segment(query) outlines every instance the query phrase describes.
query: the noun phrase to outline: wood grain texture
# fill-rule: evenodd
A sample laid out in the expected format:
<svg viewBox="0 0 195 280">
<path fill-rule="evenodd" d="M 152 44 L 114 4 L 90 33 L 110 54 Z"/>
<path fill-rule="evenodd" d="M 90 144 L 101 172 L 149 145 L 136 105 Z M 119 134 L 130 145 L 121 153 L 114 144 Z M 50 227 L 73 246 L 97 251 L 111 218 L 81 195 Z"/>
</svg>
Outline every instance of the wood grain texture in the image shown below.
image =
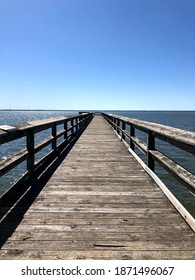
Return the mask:
<svg viewBox="0 0 195 280">
<path fill-rule="evenodd" d="M 96 116 L 81 136 L 65 159 L 58 168 L 24 216 L 20 224 L 0 250 L 0 259 L 135 259 L 195 259 L 195 241 L 193 232 L 156 184 L 127 150 L 125 146 L 115 135 L 109 125 L 104 121 L 102 117 Z M 12 225 L 11 221 L 5 225 L 1 233 L 3 235 Z M 1 208 L 0 212 L 5 210 Z"/>
</svg>

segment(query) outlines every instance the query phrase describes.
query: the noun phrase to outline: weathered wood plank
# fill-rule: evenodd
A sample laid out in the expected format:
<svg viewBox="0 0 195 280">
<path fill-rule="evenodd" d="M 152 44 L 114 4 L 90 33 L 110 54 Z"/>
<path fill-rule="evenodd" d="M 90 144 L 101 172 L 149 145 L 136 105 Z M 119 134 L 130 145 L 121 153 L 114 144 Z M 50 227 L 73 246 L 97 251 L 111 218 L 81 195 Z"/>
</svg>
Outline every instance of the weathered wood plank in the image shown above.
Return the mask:
<svg viewBox="0 0 195 280">
<path fill-rule="evenodd" d="M 139 188 L 140 186 L 140 181 L 132 180 L 134 181 L 128 182 L 124 180 L 123 179 L 120 183 L 116 178 L 115 182 L 113 179 L 112 181 L 108 178 L 107 180 L 98 182 L 94 181 L 84 182 L 84 183 L 79 181 L 75 183 L 74 181 L 67 180 L 62 180 L 62 182 L 57 182 L 53 180 L 48 182 L 46 187 L 45 190 L 46 192 L 50 190 L 60 190 L 58 191 L 67 190 L 71 190 L 73 191 L 86 189 L 86 191 L 95 191 L 93 190 L 103 191 L 107 190 L 109 192 L 115 191 L 128 192 L 134 191 L 143 193 L 144 192 L 157 192 L 161 191 L 156 187 L 158 186 L 151 186 L 151 180 L 147 180 L 143 182 L 141 189 Z"/>
<path fill-rule="evenodd" d="M 17 231 L 28 231 L 30 230 L 35 231 L 56 232 L 64 232 L 66 231 L 71 233 L 73 231 L 89 231 L 93 232 L 94 231 L 98 231 L 105 232 L 105 234 L 110 232 L 121 233 L 133 233 L 135 232 L 140 233 L 149 232 L 153 234 L 157 231 L 165 232 L 164 233 L 165 235 L 167 231 L 175 230 L 173 231 L 180 231 L 183 235 L 184 233 L 189 231 L 189 227 L 185 224 L 171 225 L 160 225 L 156 224 L 150 225 L 149 229 L 147 225 L 124 225 L 123 227 L 119 227 L 118 225 L 77 225 L 74 224 L 70 225 L 60 225 L 56 224 L 48 225 L 42 225 L 40 224 L 36 225 L 30 224 L 32 225 L 26 225 L 22 223 L 18 226 Z M 106 241 L 106 236 L 105 239 Z"/>
<path fill-rule="evenodd" d="M 13 249 L 13 245 L 15 250 L 34 250 L 32 251 L 41 250 L 47 248 L 47 251 L 51 251 L 55 248 L 56 251 L 73 250 L 79 249 L 80 250 L 92 250 L 94 249 L 98 251 L 101 250 L 105 251 L 107 250 L 114 249 L 115 251 L 119 250 L 128 251 L 140 251 L 145 250 L 143 251 L 152 250 L 180 250 L 195 251 L 195 243 L 188 241 L 188 242 L 180 240 L 174 240 L 170 243 L 165 241 L 158 240 L 152 241 L 130 241 L 132 242 L 126 241 L 98 241 L 94 242 L 93 240 L 87 241 L 82 241 L 72 240 L 72 242 L 68 241 L 46 241 L 42 240 L 42 242 L 36 241 L 29 241 L 27 240 L 22 242 L 12 241 L 8 241 L 4 247 L 4 250 Z"/>
<path fill-rule="evenodd" d="M 41 195 L 41 197 L 45 197 L 47 200 L 47 197 L 54 195 L 58 196 L 61 192 L 62 197 L 64 195 L 80 195 L 84 193 L 82 192 L 86 192 L 86 196 L 89 195 L 93 196 L 93 195 L 118 196 L 122 195 L 125 196 L 129 196 L 133 197 L 136 196 L 152 198 L 159 198 L 159 193 L 161 196 L 161 192 L 155 189 L 151 189 L 150 190 L 148 186 L 143 187 L 142 191 L 137 191 L 138 185 L 126 186 L 126 188 L 121 188 L 117 186 L 116 190 L 114 190 L 114 186 L 112 185 L 111 184 L 108 188 L 106 187 L 107 191 L 105 191 L 105 185 L 94 185 L 96 186 L 88 185 L 85 186 L 81 185 L 76 186 L 72 184 L 72 188 L 70 184 L 66 185 L 60 185 L 60 187 L 56 186 L 50 186 L 46 189 L 44 194 Z"/>
<path fill-rule="evenodd" d="M 55 197 L 50 196 L 46 196 L 37 198 L 34 204 L 35 206 L 48 204 L 52 207 L 53 204 L 58 205 L 66 203 L 66 205 L 77 203 L 75 204 L 91 204 L 95 205 L 104 203 L 109 204 L 124 204 L 124 205 L 128 204 L 132 206 L 132 204 L 137 204 L 141 205 L 154 204 L 159 206 L 159 204 L 165 204 L 164 198 L 153 198 L 155 197 L 149 198 L 145 197 L 140 195 L 141 196 L 138 195 L 131 197 L 127 195 L 125 196 L 121 195 L 121 194 L 117 196 L 113 196 L 104 194 L 104 196 L 100 195 L 95 195 L 91 196 L 83 193 L 79 195 L 56 195 L 55 193 Z"/>
<path fill-rule="evenodd" d="M 121 219 L 113 218 L 107 219 L 109 218 L 99 219 L 86 219 L 88 218 L 82 219 L 73 218 L 69 219 L 65 218 L 64 219 L 54 218 L 43 218 L 45 217 L 34 219 L 36 218 L 30 217 L 27 219 L 26 217 L 23 221 L 23 225 L 51 225 L 55 224 L 62 225 L 112 225 L 123 226 L 136 225 L 134 226 L 141 225 L 148 225 L 152 224 L 165 225 L 170 225 L 170 222 L 173 226 L 178 224 L 178 222 L 182 222 L 182 221 L 175 218 L 167 219 L 166 222 L 158 219 L 159 218 L 153 219 L 155 218 L 138 218 L 140 219 L 135 218 L 127 219 L 128 218 Z M 9 223 L 8 225 L 5 227 L 9 227 Z"/>
<path fill-rule="evenodd" d="M 93 249 L 92 251 L 86 250 L 82 250 L 82 252 L 79 248 L 75 250 L 57 251 L 37 250 L 39 251 L 21 250 L 16 250 L 12 249 L 8 250 L 1 250 L 0 255 L 0 259 L 13 260 L 13 259 L 17 260 L 26 260 L 30 259 L 37 260 L 43 259 L 48 260 L 62 260 L 66 259 L 73 260 L 103 260 L 101 259 L 108 260 L 114 260 L 112 259 L 119 260 L 142 260 L 155 259 L 160 260 L 158 259 L 167 260 L 171 259 L 178 260 L 195 260 L 195 253 L 191 251 L 173 250 L 175 251 L 165 250 L 161 251 L 157 250 L 133 251 L 129 251 L 117 250 L 119 251 L 110 250 L 98 251 Z"/>
<path fill-rule="evenodd" d="M 50 241 L 68 241 L 77 240 L 84 241 L 82 240 L 104 241 L 124 241 L 153 241 L 160 240 L 158 241 L 166 240 L 165 236 L 165 232 L 156 232 L 155 234 L 151 234 L 151 232 L 138 233 L 132 232 L 134 233 L 124 232 L 119 233 L 114 232 L 88 231 L 87 232 L 81 231 L 72 231 L 70 234 L 70 231 L 60 232 L 54 232 L 40 231 L 34 232 L 29 230 L 28 232 L 20 231 L 15 232 L 9 239 L 11 241 L 18 240 L 16 241 L 20 242 L 28 240 L 29 241 L 41 241 L 45 240 Z M 178 240 L 187 241 L 193 237 L 193 233 L 189 233 L 185 232 L 185 235 L 181 236 L 176 234 L 175 231 L 167 229 L 166 234 L 173 240 Z M 106 239 L 104 238 L 106 234 Z"/>
<path fill-rule="evenodd" d="M 152 208 L 148 207 L 148 208 L 144 207 L 142 208 L 138 207 L 128 208 L 123 207 L 121 208 L 103 207 L 106 205 L 102 205 L 102 207 L 90 208 L 87 206 L 81 205 L 84 207 L 79 207 L 75 205 L 71 207 L 69 205 L 66 207 L 55 207 L 49 208 L 51 207 L 37 206 L 38 207 L 31 206 L 29 209 L 25 207 L 19 207 L 21 208 L 15 210 L 15 214 L 28 210 L 29 213 L 34 212 L 40 213 L 44 212 L 63 213 L 75 213 L 76 216 L 79 213 L 99 213 L 118 214 L 116 215 L 123 213 L 134 213 L 135 211 L 140 214 L 144 213 L 146 216 L 147 214 L 160 213 L 165 215 L 168 213 L 175 213 L 175 210 L 170 206 L 169 208 L 163 207 L 165 208 Z M 0 208 L 0 213 L 3 212 L 3 213 L 9 210 L 9 208 Z"/>
<path fill-rule="evenodd" d="M 134 211 L 133 213 L 122 213 L 115 216 L 114 217 L 112 213 L 88 213 L 87 217 L 85 213 L 78 213 L 75 216 L 75 212 L 63 213 L 47 212 L 43 212 L 40 217 L 40 214 L 36 212 L 28 212 L 24 215 L 24 219 L 27 217 L 34 219 L 47 217 L 49 219 L 53 218 L 60 219 L 71 219 L 75 218 L 80 219 L 88 219 L 86 220 L 95 219 L 123 219 L 138 219 L 143 218 L 163 220 L 164 216 L 164 214 L 162 213 L 155 213 L 157 212 L 151 213 L 139 213 Z M 165 222 L 168 219 L 172 219 L 180 221 L 184 219 L 174 211 L 174 213 L 166 213 L 166 219 L 164 219 Z"/>
</svg>

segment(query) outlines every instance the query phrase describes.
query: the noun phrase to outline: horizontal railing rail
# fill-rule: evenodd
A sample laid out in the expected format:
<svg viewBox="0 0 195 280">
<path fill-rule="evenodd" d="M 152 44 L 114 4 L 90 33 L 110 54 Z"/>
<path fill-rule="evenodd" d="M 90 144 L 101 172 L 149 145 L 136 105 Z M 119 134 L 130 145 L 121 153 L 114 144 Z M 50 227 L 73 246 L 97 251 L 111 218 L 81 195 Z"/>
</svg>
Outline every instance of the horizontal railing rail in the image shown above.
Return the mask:
<svg viewBox="0 0 195 280">
<path fill-rule="evenodd" d="M 58 156 L 71 141 L 86 127 L 93 117 L 93 113 L 85 113 L 67 117 L 60 117 L 29 122 L 15 125 L 13 126 L 5 126 L 7 125 L 0 126 L 0 145 L 19 139 L 25 138 L 25 148 L 14 154 L 4 159 L 0 159 L 0 176 L 7 174 L 11 170 L 16 167 L 23 162 L 26 161 L 26 171 L 24 175 L 20 178 L 21 182 L 30 177 L 36 178 L 35 174 L 39 173 L 39 168 L 43 170 L 48 163 L 52 161 L 52 158 Z M 36 153 L 37 154 L 51 144 L 50 151 L 36 162 L 35 158 Z M 37 143 L 36 142 L 36 135 L 39 132 L 43 132 L 49 130 L 49 135 Z M 63 137 L 62 141 L 58 144 L 58 139 Z M 58 131 L 59 127 L 61 129 Z"/>
<path fill-rule="evenodd" d="M 123 140 L 128 144 L 131 150 L 135 151 L 135 146 L 145 154 L 147 158 L 147 165 L 153 172 L 155 167 L 155 161 L 159 164 L 184 185 L 192 192 L 195 193 L 195 176 L 185 168 L 157 149 L 155 145 L 156 141 L 155 142 L 156 138 L 168 143 L 174 146 L 191 154 L 195 155 L 195 132 L 188 131 L 159 124 L 133 119 L 111 114 L 102 113 L 103 116 L 121 138 Z M 143 132 L 147 135 L 147 139 L 146 143 L 142 140 L 136 136 L 136 130 Z"/>
</svg>

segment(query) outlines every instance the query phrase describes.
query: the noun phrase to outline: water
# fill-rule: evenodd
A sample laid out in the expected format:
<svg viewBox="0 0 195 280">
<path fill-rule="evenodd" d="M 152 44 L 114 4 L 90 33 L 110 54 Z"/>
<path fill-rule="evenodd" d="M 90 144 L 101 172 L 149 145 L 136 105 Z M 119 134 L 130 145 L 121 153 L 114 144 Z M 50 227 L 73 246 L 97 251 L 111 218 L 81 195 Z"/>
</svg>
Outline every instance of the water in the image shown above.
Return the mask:
<svg viewBox="0 0 195 280">
<path fill-rule="evenodd" d="M 140 120 L 153 122 L 183 129 L 191 131 L 195 131 L 195 111 L 109 111 L 107 112 L 131 118 L 139 119 Z M 0 111 L 0 125 L 6 124 L 8 125 L 12 125 L 25 122 L 53 117 L 74 115 L 78 113 L 78 111 Z M 161 179 L 169 188 L 195 218 L 195 196 L 192 194 L 162 168 L 156 164 L 155 171 Z M 195 175 L 195 157 L 170 145 L 159 140 L 156 140 L 156 147 L 160 150 Z M 0 178 L 0 195 L 4 193 L 26 170 L 26 165 L 25 162 Z M 0 159 L 5 159 L 11 155 L 25 148 L 25 139 L 20 139 L 0 146 Z M 36 135 L 36 142 L 47 136 L 48 131 L 44 131 Z M 139 137 L 144 141 L 146 141 L 146 135 L 141 132 L 136 132 L 136 136 Z M 142 159 L 146 162 L 145 156 L 136 148 L 136 151 Z M 41 153 L 47 154 L 49 150 L 47 148 Z M 35 159 L 39 161 L 39 158 Z"/>
<path fill-rule="evenodd" d="M 37 120 L 50 118 L 54 117 L 65 116 L 70 116 L 78 113 L 78 111 L 0 111 L 0 125 L 6 124 L 9 125 L 13 125 L 19 123 L 23 123 L 25 122 Z"/>
</svg>

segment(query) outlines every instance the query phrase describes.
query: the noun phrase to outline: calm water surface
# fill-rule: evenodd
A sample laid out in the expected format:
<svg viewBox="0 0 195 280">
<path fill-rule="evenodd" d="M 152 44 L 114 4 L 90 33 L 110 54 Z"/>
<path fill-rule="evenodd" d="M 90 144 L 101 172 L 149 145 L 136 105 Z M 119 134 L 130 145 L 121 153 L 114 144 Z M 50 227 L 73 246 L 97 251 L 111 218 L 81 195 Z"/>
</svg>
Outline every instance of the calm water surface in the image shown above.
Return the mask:
<svg viewBox="0 0 195 280">
<path fill-rule="evenodd" d="M 154 122 L 191 131 L 195 131 L 195 111 L 107 111 L 110 113 L 146 121 Z M 22 123 L 35 120 L 50 118 L 50 117 L 67 116 L 73 115 L 78 113 L 78 111 L 0 111 L 0 125 L 6 124 L 9 125 L 13 125 L 17 123 Z M 156 172 L 164 182 L 191 213 L 195 218 L 195 197 L 184 187 L 169 175 L 165 170 L 156 164 Z M 156 147 L 170 157 L 194 174 L 195 174 L 195 157 L 170 145 L 159 140 L 156 141 Z M 0 178 L 0 195 L 4 193 L 26 170 L 25 162 L 19 166 Z M 5 159 L 11 155 L 25 148 L 25 139 L 20 139 L 0 146 L 0 160 Z M 146 141 L 146 134 L 139 132 L 135 135 L 139 137 L 144 141 Z M 42 137 L 46 137 L 47 131 L 36 136 L 36 140 L 40 141 Z M 145 158 L 139 150 L 135 150 L 145 162 Z M 48 149 L 44 152 L 47 153 Z"/>
</svg>

